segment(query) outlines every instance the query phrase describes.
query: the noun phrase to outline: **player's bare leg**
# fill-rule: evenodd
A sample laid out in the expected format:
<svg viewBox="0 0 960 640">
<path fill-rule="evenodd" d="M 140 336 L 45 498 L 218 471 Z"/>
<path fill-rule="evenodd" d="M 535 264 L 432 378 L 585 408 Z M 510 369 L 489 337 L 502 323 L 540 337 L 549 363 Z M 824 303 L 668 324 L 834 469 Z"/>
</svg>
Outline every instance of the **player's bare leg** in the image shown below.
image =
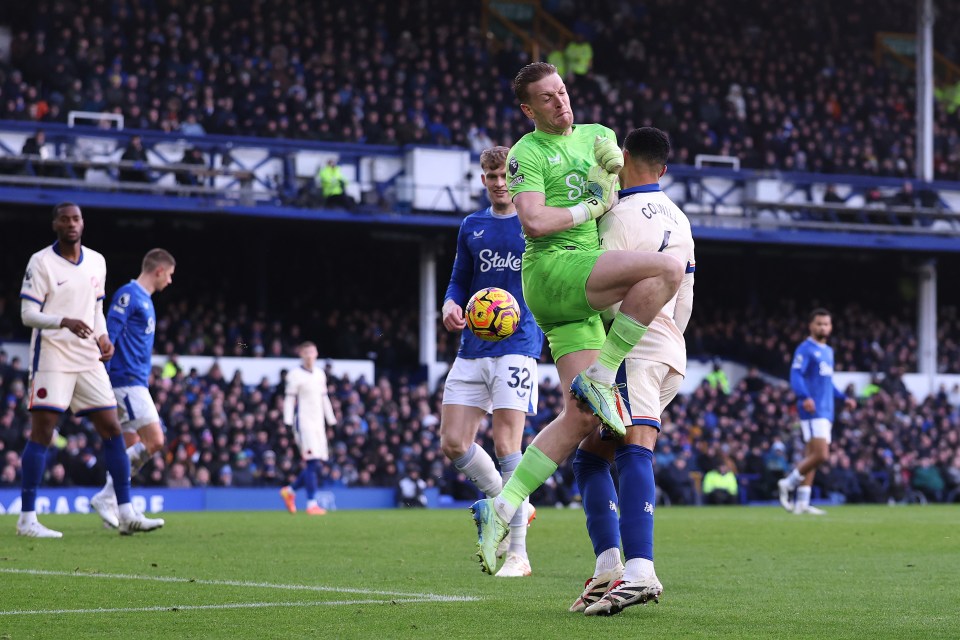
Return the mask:
<svg viewBox="0 0 960 640">
<path fill-rule="evenodd" d="M 667 254 L 613 250 L 600 255 L 586 283 L 586 297 L 593 309 L 605 309 L 617 303 L 622 303 L 595 361 L 572 381 L 573 392 L 591 408 L 609 430 L 619 437 L 625 435 L 624 426 L 618 410 L 619 403 L 614 388 L 616 373 L 629 351 L 638 343 L 657 314 L 679 289 L 685 268 L 676 258 Z"/>
<path fill-rule="evenodd" d="M 556 471 L 557 467 L 574 451 L 577 446 L 598 424 L 597 418 L 589 411 L 584 410 L 572 393 L 564 397 L 564 408 L 558 417 L 540 432 L 524 453 L 522 463 L 526 470 L 518 469 L 499 497 L 477 502 L 471 507 L 478 530 L 478 556 L 483 571 L 492 574 L 496 561 L 496 548 L 510 530 L 508 525 L 525 499 Z M 574 377 L 594 360 L 597 350 L 584 350 L 562 356 L 556 363 L 562 387 L 568 389 Z"/>
<path fill-rule="evenodd" d="M 63 534 L 43 526 L 37 519 L 35 507 L 36 495 L 42 480 L 46 459 L 46 452 L 52 440 L 54 430 L 63 414 L 52 411 L 35 410 L 31 411 L 31 429 L 30 438 L 21 457 L 22 465 L 22 508 L 16 527 L 17 535 L 41 538 L 60 538 Z"/>
</svg>

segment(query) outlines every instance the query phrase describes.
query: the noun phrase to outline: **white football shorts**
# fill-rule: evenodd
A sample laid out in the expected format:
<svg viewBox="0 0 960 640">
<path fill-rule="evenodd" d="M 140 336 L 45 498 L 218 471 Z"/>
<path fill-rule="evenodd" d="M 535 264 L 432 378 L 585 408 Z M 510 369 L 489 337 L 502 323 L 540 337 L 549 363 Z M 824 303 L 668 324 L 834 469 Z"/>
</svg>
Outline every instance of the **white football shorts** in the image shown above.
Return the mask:
<svg viewBox="0 0 960 640">
<path fill-rule="evenodd" d="M 159 424 L 160 420 L 155 404 L 147 388 L 142 386 L 114 387 L 113 391 L 116 397 L 119 418 L 121 423 L 122 431 L 134 433 L 143 427 L 154 423 Z"/>
<path fill-rule="evenodd" d="M 814 418 L 807 420 L 801 420 L 800 423 L 803 440 L 806 444 L 813 438 L 820 438 L 825 439 L 828 444 L 832 442 L 832 422 L 826 418 Z"/>
<path fill-rule="evenodd" d="M 86 371 L 77 372 L 37 371 L 33 373 L 31 380 L 29 409 L 53 411 L 63 413 L 69 408 L 78 416 L 98 411 L 116 408 L 116 400 L 111 389 L 109 378 L 103 366 Z"/>
<path fill-rule="evenodd" d="M 301 453 L 301 457 L 305 460 L 320 460 L 325 461 L 329 459 L 328 442 L 325 427 L 318 426 L 308 426 L 302 423 L 299 417 L 295 420 L 294 429 L 294 438 Z"/>
<path fill-rule="evenodd" d="M 443 404 L 478 407 L 490 413 L 499 409 L 515 409 L 530 415 L 536 413 L 538 401 L 538 376 L 536 360 L 529 356 L 511 354 L 502 356 L 471 359 L 457 357 L 447 375 L 444 391 Z"/>
<path fill-rule="evenodd" d="M 624 417 L 624 424 L 643 425 L 654 427 L 659 431 L 661 427 L 660 417 L 663 411 L 677 394 L 684 377 L 667 364 L 636 358 L 627 358 L 621 371 L 625 370 L 627 390 L 626 398 L 629 415 Z"/>
</svg>

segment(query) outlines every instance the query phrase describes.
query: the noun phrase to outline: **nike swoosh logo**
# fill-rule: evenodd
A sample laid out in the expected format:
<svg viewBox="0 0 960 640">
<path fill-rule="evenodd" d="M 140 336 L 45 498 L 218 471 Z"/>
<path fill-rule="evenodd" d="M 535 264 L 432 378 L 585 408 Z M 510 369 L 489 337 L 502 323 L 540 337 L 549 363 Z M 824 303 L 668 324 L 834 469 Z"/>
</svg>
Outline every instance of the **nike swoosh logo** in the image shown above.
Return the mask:
<svg viewBox="0 0 960 640">
<path fill-rule="evenodd" d="M 57 281 L 57 285 L 59 286 L 67 282 L 67 280 L 63 280 L 65 281 Z"/>
</svg>

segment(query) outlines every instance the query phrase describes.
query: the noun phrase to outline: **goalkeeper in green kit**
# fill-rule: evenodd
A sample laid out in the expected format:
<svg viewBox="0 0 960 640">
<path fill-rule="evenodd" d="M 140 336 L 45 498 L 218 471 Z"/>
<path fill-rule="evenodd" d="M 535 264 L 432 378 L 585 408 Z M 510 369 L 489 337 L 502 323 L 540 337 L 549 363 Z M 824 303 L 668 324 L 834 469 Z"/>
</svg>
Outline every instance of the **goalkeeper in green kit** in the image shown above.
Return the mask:
<svg viewBox="0 0 960 640">
<path fill-rule="evenodd" d="M 527 239 L 522 262 L 523 296 L 547 338 L 563 387 L 571 389 L 560 415 L 536 436 L 498 498 L 478 501 L 471 507 L 479 535 L 477 555 L 484 573 L 495 573 L 496 547 L 510 529 L 508 524 L 524 499 L 546 481 L 600 421 L 601 428 L 619 438 L 626 434 L 614 377 L 626 355 L 644 335 L 647 326 L 678 289 L 686 266 L 667 254 L 601 249 L 595 220 L 617 203 L 617 175 L 625 162 L 613 131 L 599 124 L 576 124 L 565 85 L 553 65 L 537 61 L 522 68 L 512 83 L 523 113 L 534 122 L 535 130 L 522 137 L 508 153 L 507 183 Z M 606 335 L 599 312 L 620 301 L 620 310 Z"/>
</svg>

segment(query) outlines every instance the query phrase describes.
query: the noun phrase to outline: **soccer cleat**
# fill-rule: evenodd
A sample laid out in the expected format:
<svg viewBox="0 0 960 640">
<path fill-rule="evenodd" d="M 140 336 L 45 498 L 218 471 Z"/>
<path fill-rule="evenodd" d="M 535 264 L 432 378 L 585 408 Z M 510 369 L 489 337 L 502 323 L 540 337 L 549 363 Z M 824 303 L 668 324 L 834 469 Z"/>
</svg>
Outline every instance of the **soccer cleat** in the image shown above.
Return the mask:
<svg viewBox="0 0 960 640">
<path fill-rule="evenodd" d="M 509 548 L 511 541 L 511 531 L 508 531 L 507 536 L 499 543 L 496 554 L 497 558 L 501 558 L 505 556 Z M 527 519 L 527 526 L 529 527 L 536 518 L 536 507 L 528 503 L 527 507 L 529 515 Z"/>
<path fill-rule="evenodd" d="M 827 514 L 826 511 L 810 505 L 806 505 L 805 507 L 798 507 L 794 509 L 793 513 L 796 515 L 811 515 L 822 516 Z"/>
<path fill-rule="evenodd" d="M 626 607 L 639 604 L 645 604 L 651 600 L 658 604 L 663 589 L 662 585 L 655 575 L 647 579 L 635 582 L 628 582 L 621 580 L 616 581 L 606 593 L 596 602 L 586 608 L 583 613 L 588 616 L 600 615 L 605 616 L 614 615 L 620 612 Z"/>
<path fill-rule="evenodd" d="M 309 515 L 326 515 L 327 510 L 317 505 L 311 505 L 306 508 L 306 513 Z"/>
<path fill-rule="evenodd" d="M 592 577 L 585 582 L 583 590 L 581 594 L 568 610 L 572 612 L 583 612 L 586 608 L 595 603 L 605 594 L 612 584 L 620 580 L 623 576 L 624 568 L 623 564 L 618 564 L 614 569 L 604 572 L 597 576 Z"/>
<path fill-rule="evenodd" d="M 495 575 L 498 577 L 526 577 L 532 575 L 532 570 L 530 565 L 528 559 L 523 557 L 519 554 L 514 552 L 509 552 L 503 565 Z"/>
<path fill-rule="evenodd" d="M 120 535 L 132 535 L 137 532 L 148 532 L 164 527 L 165 521 L 160 518 L 148 518 L 143 514 L 135 512 L 132 518 L 120 518 L 119 527 L 118 526 Z"/>
<path fill-rule="evenodd" d="M 32 537 L 37 538 L 61 538 L 64 536 L 61 532 L 49 529 L 35 520 L 27 523 L 17 523 L 16 531 L 18 536 Z"/>
<path fill-rule="evenodd" d="M 509 530 L 509 524 L 503 521 L 494 508 L 493 499 L 486 499 L 475 502 L 470 509 L 477 527 L 478 537 L 476 557 L 477 555 L 483 572 L 492 575 L 496 566 L 496 551 L 499 544 L 507 534 Z"/>
<path fill-rule="evenodd" d="M 115 492 L 110 488 L 108 489 L 102 489 L 91 498 L 90 504 L 100 517 L 104 524 L 112 528 L 119 528 L 119 509 L 116 498 Z"/>
<path fill-rule="evenodd" d="M 791 491 L 787 478 L 783 478 L 778 481 L 778 487 L 779 501 L 782 507 L 789 512 L 794 511 L 794 504 L 790 497 Z"/>
<path fill-rule="evenodd" d="M 298 511 L 295 503 L 295 493 L 288 485 L 280 489 L 280 495 L 284 502 L 287 509 L 291 514 L 295 514 Z"/>
<path fill-rule="evenodd" d="M 615 437 L 622 438 L 626 435 L 625 426 L 620 413 L 616 385 L 606 385 L 594 380 L 582 372 L 575 377 L 571 386 L 571 391 L 576 398 L 585 403 L 600 420 L 604 428 L 609 430 Z"/>
</svg>

